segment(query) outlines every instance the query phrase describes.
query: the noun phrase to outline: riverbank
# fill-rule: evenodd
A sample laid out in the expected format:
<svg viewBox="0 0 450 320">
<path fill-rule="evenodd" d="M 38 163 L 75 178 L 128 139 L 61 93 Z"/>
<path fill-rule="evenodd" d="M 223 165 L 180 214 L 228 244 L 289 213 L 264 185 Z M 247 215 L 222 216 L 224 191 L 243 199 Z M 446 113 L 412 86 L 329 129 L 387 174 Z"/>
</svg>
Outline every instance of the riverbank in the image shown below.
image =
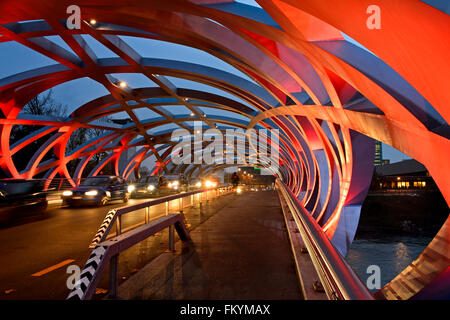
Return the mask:
<svg viewBox="0 0 450 320">
<path fill-rule="evenodd" d="M 442 195 L 437 191 L 422 191 L 424 192 L 398 193 L 369 193 L 362 207 L 356 238 L 361 237 L 366 237 L 372 233 L 378 234 L 382 233 L 386 235 L 411 235 L 434 236 L 446 220 L 449 214 L 449 209 Z"/>
</svg>

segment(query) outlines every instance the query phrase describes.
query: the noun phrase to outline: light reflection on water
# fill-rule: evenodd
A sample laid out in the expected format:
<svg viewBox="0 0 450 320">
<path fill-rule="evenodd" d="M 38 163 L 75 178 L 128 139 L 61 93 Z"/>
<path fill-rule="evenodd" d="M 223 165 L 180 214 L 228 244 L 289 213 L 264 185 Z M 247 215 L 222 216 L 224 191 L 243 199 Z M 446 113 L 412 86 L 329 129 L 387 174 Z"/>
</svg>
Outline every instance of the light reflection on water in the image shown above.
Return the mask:
<svg viewBox="0 0 450 320">
<path fill-rule="evenodd" d="M 346 257 L 346 260 L 365 284 L 369 275 L 366 271 L 368 266 L 373 265 L 379 265 L 381 272 L 381 287 L 390 281 L 414 260 L 418 257 L 431 240 L 433 238 L 425 237 L 418 237 L 400 236 L 392 237 L 378 236 L 380 237 L 363 238 L 355 239 Z"/>
</svg>

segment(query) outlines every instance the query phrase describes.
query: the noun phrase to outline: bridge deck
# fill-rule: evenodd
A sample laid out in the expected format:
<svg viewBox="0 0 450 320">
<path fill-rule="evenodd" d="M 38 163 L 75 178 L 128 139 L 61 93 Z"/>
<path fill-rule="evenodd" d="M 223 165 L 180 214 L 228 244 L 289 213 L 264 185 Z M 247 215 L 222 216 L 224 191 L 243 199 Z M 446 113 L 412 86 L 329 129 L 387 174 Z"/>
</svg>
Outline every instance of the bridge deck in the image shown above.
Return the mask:
<svg viewBox="0 0 450 320">
<path fill-rule="evenodd" d="M 119 295 L 137 299 L 301 299 L 302 295 L 298 283 L 294 263 L 279 201 L 275 191 L 247 192 L 239 196 L 231 196 L 229 203 L 191 233 L 194 245 L 186 245 L 174 255 L 161 256 L 128 280 L 119 290 Z"/>
</svg>

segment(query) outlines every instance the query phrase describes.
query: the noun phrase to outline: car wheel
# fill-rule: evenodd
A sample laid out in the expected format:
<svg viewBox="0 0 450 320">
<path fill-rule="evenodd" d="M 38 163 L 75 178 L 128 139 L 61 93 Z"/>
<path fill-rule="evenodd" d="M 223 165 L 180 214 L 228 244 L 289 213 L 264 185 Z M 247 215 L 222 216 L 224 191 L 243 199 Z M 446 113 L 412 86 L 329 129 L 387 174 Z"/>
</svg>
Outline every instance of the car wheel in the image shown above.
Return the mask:
<svg viewBox="0 0 450 320">
<path fill-rule="evenodd" d="M 129 196 L 126 192 L 123 198 L 123 202 L 126 203 L 127 203 L 129 199 Z"/>
<path fill-rule="evenodd" d="M 46 200 L 44 200 L 39 203 L 39 208 L 44 210 L 47 209 L 48 205 L 48 201 Z"/>
</svg>

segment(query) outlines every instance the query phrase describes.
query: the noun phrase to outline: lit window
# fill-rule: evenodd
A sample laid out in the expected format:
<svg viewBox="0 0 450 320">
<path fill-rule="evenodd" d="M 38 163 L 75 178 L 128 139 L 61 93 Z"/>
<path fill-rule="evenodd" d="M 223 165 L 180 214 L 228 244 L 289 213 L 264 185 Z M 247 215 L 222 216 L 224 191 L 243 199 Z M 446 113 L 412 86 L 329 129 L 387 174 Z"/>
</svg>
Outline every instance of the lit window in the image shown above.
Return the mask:
<svg viewBox="0 0 450 320">
<path fill-rule="evenodd" d="M 422 187 L 425 187 L 426 186 L 426 182 L 423 181 L 422 183 Z"/>
</svg>

